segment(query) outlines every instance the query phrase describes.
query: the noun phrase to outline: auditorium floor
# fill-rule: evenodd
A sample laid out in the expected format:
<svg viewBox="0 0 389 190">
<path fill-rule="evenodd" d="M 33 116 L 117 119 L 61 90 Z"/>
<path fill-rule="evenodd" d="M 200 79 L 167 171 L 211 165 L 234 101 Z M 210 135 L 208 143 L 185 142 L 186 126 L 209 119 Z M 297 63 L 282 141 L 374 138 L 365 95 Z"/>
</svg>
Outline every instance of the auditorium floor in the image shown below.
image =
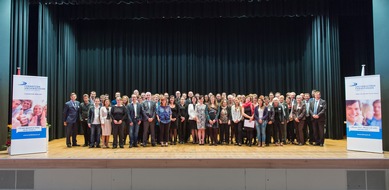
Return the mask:
<svg viewBox="0 0 389 190">
<path fill-rule="evenodd" d="M 67 148 L 65 145 L 65 138 L 49 141 L 48 152 L 44 153 L 25 155 L 9 156 L 6 151 L 0 151 L 0 159 L 5 159 L 10 158 L 14 159 L 23 158 L 32 158 L 64 159 L 68 158 L 77 159 L 376 159 L 389 158 L 389 152 L 383 154 L 349 151 L 346 150 L 346 140 L 330 140 L 326 139 L 324 147 L 313 146 L 309 145 L 302 146 L 290 145 L 284 145 L 283 147 L 272 145 L 269 147 L 262 148 L 255 146 L 251 147 L 245 146 L 224 145 L 212 146 L 206 145 L 202 146 L 190 144 L 169 145 L 168 147 L 153 147 L 149 146 L 145 147 L 129 148 L 127 144 L 124 149 L 110 149 L 78 147 Z M 78 141 L 81 145 L 83 141 L 82 136 L 78 136 Z"/>
</svg>

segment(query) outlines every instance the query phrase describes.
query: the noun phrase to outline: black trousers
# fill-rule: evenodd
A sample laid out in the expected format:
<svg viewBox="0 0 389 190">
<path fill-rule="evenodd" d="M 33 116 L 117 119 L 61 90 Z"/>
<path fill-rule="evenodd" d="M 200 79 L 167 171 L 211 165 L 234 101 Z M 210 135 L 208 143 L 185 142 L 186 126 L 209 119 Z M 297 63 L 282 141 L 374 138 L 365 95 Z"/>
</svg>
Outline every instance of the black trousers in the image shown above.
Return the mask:
<svg viewBox="0 0 389 190">
<path fill-rule="evenodd" d="M 305 124 L 305 120 L 301 120 L 300 122 L 295 122 L 296 134 L 297 139 L 298 143 L 304 144 L 305 142 L 304 138 L 303 129 Z"/>
<path fill-rule="evenodd" d="M 183 122 L 179 121 L 178 130 L 179 141 L 182 142 L 184 142 L 186 138 L 186 121 Z"/>
<path fill-rule="evenodd" d="M 209 135 L 211 139 L 211 144 L 217 144 L 218 142 L 218 137 L 217 139 L 219 128 L 212 127 L 208 127 Z M 214 125 L 216 125 L 215 123 Z"/>
<path fill-rule="evenodd" d="M 316 144 L 324 144 L 324 130 L 325 120 L 315 119 L 313 119 L 312 122 L 315 140 L 316 140 Z"/>
<path fill-rule="evenodd" d="M 84 120 L 84 118 L 81 122 L 81 124 L 83 132 L 84 140 L 84 144 L 88 146 L 90 144 L 91 136 L 91 130 L 88 126 L 88 124 L 87 120 Z"/>
<path fill-rule="evenodd" d="M 295 138 L 296 138 L 295 129 L 294 123 L 296 122 L 293 121 L 289 121 L 287 124 L 287 138 L 290 142 L 294 142 Z"/>
<path fill-rule="evenodd" d="M 226 123 L 218 125 L 220 126 L 220 142 L 226 142 L 228 145 L 229 141 L 230 132 L 229 129 L 229 125 Z"/>
<path fill-rule="evenodd" d="M 312 124 L 312 119 L 309 115 L 307 118 L 306 116 L 306 121 L 304 127 L 304 135 L 308 137 L 304 137 L 305 139 L 305 141 L 307 141 L 309 137 L 309 142 L 311 143 L 316 142 L 314 134 L 314 132 Z"/>
<path fill-rule="evenodd" d="M 120 123 L 122 124 L 116 124 L 112 123 L 113 125 L 112 124 L 113 140 L 113 146 L 116 147 L 117 147 L 118 143 L 118 139 L 119 141 L 119 146 L 124 146 L 124 141 L 123 143 L 124 138 L 124 134 L 125 122 Z M 119 135 L 119 139 L 118 137 Z"/>
<path fill-rule="evenodd" d="M 151 142 L 152 144 L 156 144 L 155 133 L 155 120 L 154 120 L 151 122 L 150 122 L 146 120 L 143 124 L 144 128 L 143 135 L 143 145 L 147 145 L 148 137 L 149 129 L 151 133 Z"/>
<path fill-rule="evenodd" d="M 267 124 L 266 129 L 266 139 L 265 141 L 268 146 L 271 142 L 271 139 L 273 135 L 273 131 L 274 125 L 273 123 L 271 124 Z M 275 139 L 274 140 L 275 142 Z"/>
<path fill-rule="evenodd" d="M 169 136 L 170 122 L 166 124 L 162 123 L 159 123 L 159 129 L 160 127 L 159 133 L 160 138 L 159 136 L 159 138 L 161 143 L 167 143 L 169 140 Z"/>
<path fill-rule="evenodd" d="M 124 133 L 125 135 L 123 137 L 123 141 L 125 145 L 126 143 L 127 137 L 129 133 L 129 122 L 130 121 L 127 120 L 123 121 L 125 124 L 124 129 Z M 130 137 L 129 140 L 130 142 Z"/>
<path fill-rule="evenodd" d="M 232 124 L 234 128 L 235 134 L 235 142 L 239 144 L 240 143 L 242 143 L 242 123 L 241 121 L 237 123 L 233 122 L 233 124 Z"/>
<path fill-rule="evenodd" d="M 254 128 L 245 127 L 247 138 L 246 142 L 248 142 L 248 144 L 252 144 L 252 141 L 254 133 Z"/>
<path fill-rule="evenodd" d="M 76 139 L 78 126 L 77 123 L 67 123 L 67 126 L 65 126 L 66 136 L 66 144 L 69 145 L 76 145 L 77 143 L 77 139 Z M 71 144 L 70 137 L 71 137 L 72 142 Z"/>
<path fill-rule="evenodd" d="M 276 143 L 279 142 L 283 142 L 285 136 L 283 128 L 283 124 L 281 124 L 281 121 L 279 121 L 275 120 L 274 123 L 274 129 L 275 133 L 274 131 L 275 137 L 274 135 L 274 140 Z"/>
</svg>

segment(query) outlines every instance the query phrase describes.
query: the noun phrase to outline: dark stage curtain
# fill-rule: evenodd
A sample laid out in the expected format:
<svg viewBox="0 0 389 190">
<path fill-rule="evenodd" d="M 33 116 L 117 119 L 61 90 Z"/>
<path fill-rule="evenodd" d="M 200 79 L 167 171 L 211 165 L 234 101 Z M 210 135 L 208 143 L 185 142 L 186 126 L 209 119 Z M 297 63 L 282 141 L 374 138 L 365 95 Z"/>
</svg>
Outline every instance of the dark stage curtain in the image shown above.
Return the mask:
<svg viewBox="0 0 389 190">
<path fill-rule="evenodd" d="M 134 89 L 156 93 L 167 92 L 171 94 L 178 90 L 185 92 L 191 90 L 202 94 L 210 92 L 234 92 L 242 94 L 254 93 L 267 94 L 271 91 L 279 91 L 285 93 L 289 91 L 302 92 L 309 92 L 313 89 L 321 90 L 323 98 L 327 100 L 327 136 L 334 139 L 343 139 L 343 83 L 341 83 L 339 37 L 339 16 L 330 10 L 329 1 L 319 9 L 312 11 L 318 14 L 302 16 L 288 16 L 288 14 L 274 17 L 272 14 L 247 18 L 222 16 L 218 18 L 209 17 L 190 19 L 137 19 L 118 19 L 114 17 L 104 19 L 76 18 L 68 15 L 70 6 L 39 5 L 38 49 L 38 75 L 49 76 L 49 111 L 48 120 L 53 126 L 50 131 L 50 138 L 59 138 L 65 136 L 62 120 L 62 109 L 71 92 L 77 92 L 80 101 L 83 94 L 95 90 L 97 94 L 108 93 L 112 96 L 114 92 L 119 91 L 130 96 Z M 103 9 L 85 6 L 82 11 L 78 5 L 73 9 L 91 15 L 100 15 Z M 154 9 L 150 9 L 148 14 L 152 14 Z M 112 9 L 109 13 L 116 15 Z"/>
<path fill-rule="evenodd" d="M 11 45 L 10 58 L 11 66 L 11 74 L 16 74 L 17 67 L 21 67 L 21 74 L 27 74 L 28 64 L 28 37 L 29 15 L 29 4 L 28 0 L 15 0 L 11 2 Z M 10 87 L 12 93 L 12 84 Z"/>
</svg>

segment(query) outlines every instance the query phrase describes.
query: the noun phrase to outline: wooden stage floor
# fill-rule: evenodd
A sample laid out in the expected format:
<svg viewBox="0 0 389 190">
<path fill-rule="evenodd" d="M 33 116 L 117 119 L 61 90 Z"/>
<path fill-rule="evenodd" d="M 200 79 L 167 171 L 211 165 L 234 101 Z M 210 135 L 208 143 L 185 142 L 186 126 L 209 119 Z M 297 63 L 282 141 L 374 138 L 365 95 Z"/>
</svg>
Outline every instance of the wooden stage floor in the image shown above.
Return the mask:
<svg viewBox="0 0 389 190">
<path fill-rule="evenodd" d="M 0 152 L 0 168 L 106 168 L 170 168 L 208 168 L 212 167 L 217 168 L 344 168 L 385 169 L 389 168 L 389 153 L 382 154 L 350 151 L 346 150 L 346 140 L 332 140 L 326 139 L 324 147 L 313 146 L 309 145 L 302 146 L 290 145 L 279 146 L 271 145 L 268 147 L 262 148 L 255 146 L 250 147 L 246 146 L 223 145 L 213 146 L 206 145 L 202 146 L 190 144 L 169 145 L 168 147 L 145 147 L 129 148 L 127 144 L 124 148 L 110 149 L 78 147 L 67 148 L 65 144 L 65 138 L 54 140 L 49 142 L 48 151 L 47 153 L 11 156 L 5 151 Z M 79 135 L 78 140 L 79 144 L 83 144 L 83 137 Z"/>
</svg>

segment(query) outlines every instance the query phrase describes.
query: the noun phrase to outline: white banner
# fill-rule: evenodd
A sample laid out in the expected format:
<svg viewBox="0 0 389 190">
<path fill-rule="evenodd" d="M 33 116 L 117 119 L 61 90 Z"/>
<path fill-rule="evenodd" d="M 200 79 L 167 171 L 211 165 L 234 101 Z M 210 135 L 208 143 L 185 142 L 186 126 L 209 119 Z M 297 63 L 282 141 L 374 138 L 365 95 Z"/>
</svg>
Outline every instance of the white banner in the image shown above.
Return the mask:
<svg viewBox="0 0 389 190">
<path fill-rule="evenodd" d="M 347 149 L 350 150 L 363 151 L 381 153 L 383 152 L 382 137 L 381 101 L 380 80 L 380 75 L 370 75 L 368 76 L 345 77 L 346 103 L 346 115 Z"/>
<path fill-rule="evenodd" d="M 12 113 L 12 125 L 10 155 L 37 153 L 47 152 L 47 145 L 48 141 L 46 125 L 47 107 L 47 77 L 26 76 L 20 75 L 13 75 L 13 90 Z"/>
</svg>

